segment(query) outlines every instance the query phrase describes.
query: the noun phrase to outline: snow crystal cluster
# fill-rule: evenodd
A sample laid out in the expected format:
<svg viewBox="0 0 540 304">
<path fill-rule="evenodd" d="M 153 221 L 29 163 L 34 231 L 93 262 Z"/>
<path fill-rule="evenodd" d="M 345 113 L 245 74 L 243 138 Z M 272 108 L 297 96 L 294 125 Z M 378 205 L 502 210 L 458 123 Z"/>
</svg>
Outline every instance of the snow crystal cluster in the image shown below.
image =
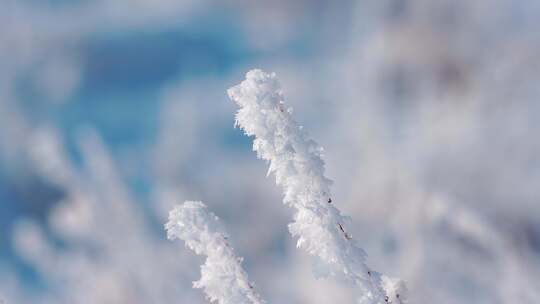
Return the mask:
<svg viewBox="0 0 540 304">
<path fill-rule="evenodd" d="M 291 235 L 298 238 L 297 247 L 305 249 L 309 254 L 316 257 L 317 265 L 317 275 L 321 277 L 334 277 L 357 287 L 360 295 L 357 303 L 364 304 L 406 303 L 405 293 L 406 289 L 402 281 L 388 277 L 372 270 L 365 263 L 367 255 L 358 245 L 347 228 L 348 218 L 341 214 L 332 201 L 330 190 L 332 181 L 324 176 L 325 167 L 322 158 L 323 149 L 304 132 L 291 116 L 292 110 L 285 105 L 283 95 L 275 74 L 268 74 L 260 70 L 251 70 L 246 75 L 246 81 L 228 90 L 229 98 L 236 102 L 240 108 L 236 116 L 236 125 L 242 128 L 248 136 L 255 136 L 253 147 L 259 157 L 270 162 L 268 174 L 275 174 L 277 184 L 284 188 L 284 203 L 295 209 L 294 222 L 289 225 Z M 215 215 L 208 212 L 206 206 L 200 202 L 187 201 L 170 212 L 169 221 L 165 226 L 170 240 L 177 238 L 184 240 L 187 246 L 198 254 L 207 256 L 206 264 L 202 266 L 202 279 L 194 283 L 194 287 L 204 289 L 210 300 L 222 303 L 263 303 L 253 289 L 241 264 L 241 260 L 236 257 Z"/>
<path fill-rule="evenodd" d="M 257 152 L 258 157 L 269 162 L 269 174 L 275 174 L 277 184 L 284 188 L 284 203 L 296 209 L 293 222 L 289 226 L 290 233 L 298 238 L 297 247 L 305 249 L 308 253 L 318 258 L 317 272 L 322 276 L 331 276 L 346 280 L 357 285 L 362 295 L 360 303 L 372 304 L 385 303 L 404 303 L 404 285 L 398 280 L 391 279 L 372 270 L 365 264 L 366 254 L 356 243 L 347 229 L 348 220 L 332 202 L 330 187 L 333 182 L 324 176 L 324 162 L 322 158 L 323 149 L 314 141 L 310 139 L 292 117 L 292 109 L 285 105 L 283 94 L 275 74 L 269 74 L 259 70 L 251 70 L 246 75 L 246 79 L 240 84 L 228 90 L 228 95 L 240 108 L 236 115 L 236 125 L 243 129 L 248 136 L 254 136 L 253 150 Z"/>
<path fill-rule="evenodd" d="M 221 304 L 260 304 L 264 303 L 253 289 L 253 285 L 248 281 L 248 277 L 241 265 L 242 259 L 235 255 L 233 249 L 228 243 L 228 237 L 221 225 L 217 216 L 207 210 L 207 208 L 202 202 L 186 201 L 183 205 L 175 207 L 169 214 L 169 220 L 166 224 L 167 236 L 170 240 L 179 239 L 183 240 L 187 246 L 197 254 L 207 256 L 205 264 L 201 266 L 201 279 L 193 283 L 194 288 L 203 288 L 210 301 L 216 301 Z"/>
</svg>

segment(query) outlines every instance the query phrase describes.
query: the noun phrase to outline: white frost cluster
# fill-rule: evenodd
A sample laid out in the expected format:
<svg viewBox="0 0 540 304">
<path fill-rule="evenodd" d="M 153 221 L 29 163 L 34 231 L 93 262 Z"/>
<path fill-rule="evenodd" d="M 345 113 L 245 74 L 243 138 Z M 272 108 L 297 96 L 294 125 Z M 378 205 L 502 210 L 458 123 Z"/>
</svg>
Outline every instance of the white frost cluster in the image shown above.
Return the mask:
<svg viewBox="0 0 540 304">
<path fill-rule="evenodd" d="M 175 207 L 169 214 L 169 220 L 166 224 L 167 235 L 170 240 L 179 239 L 183 240 L 187 246 L 197 254 L 207 256 L 205 264 L 201 266 L 201 279 L 193 283 L 194 287 L 203 289 L 211 302 L 216 301 L 221 304 L 232 304 L 265 303 L 253 289 L 253 285 L 248 281 L 248 277 L 241 265 L 242 259 L 235 255 L 233 249 L 228 243 L 228 237 L 221 225 L 217 216 L 207 210 L 206 206 L 202 202 L 194 201 L 186 201 L 183 205 Z"/>
<path fill-rule="evenodd" d="M 269 174 L 274 173 L 278 184 L 284 188 L 284 203 L 296 209 L 294 220 L 289 226 L 290 233 L 298 238 L 297 247 L 304 249 L 320 261 L 316 271 L 322 276 L 331 276 L 346 280 L 358 286 L 362 295 L 358 302 L 368 304 L 405 303 L 404 285 L 372 270 L 365 264 L 366 254 L 356 243 L 347 229 L 348 218 L 341 214 L 332 201 L 330 190 L 332 181 L 324 176 L 324 162 L 322 158 L 323 149 L 314 141 L 310 139 L 292 117 L 292 109 L 286 106 L 279 83 L 274 73 L 269 74 L 259 70 L 251 70 L 246 75 L 246 79 L 240 84 L 227 90 L 230 99 L 236 102 L 240 108 L 236 115 L 236 125 L 241 127 L 248 136 L 255 136 L 253 147 L 259 157 L 269 162 Z"/>
</svg>

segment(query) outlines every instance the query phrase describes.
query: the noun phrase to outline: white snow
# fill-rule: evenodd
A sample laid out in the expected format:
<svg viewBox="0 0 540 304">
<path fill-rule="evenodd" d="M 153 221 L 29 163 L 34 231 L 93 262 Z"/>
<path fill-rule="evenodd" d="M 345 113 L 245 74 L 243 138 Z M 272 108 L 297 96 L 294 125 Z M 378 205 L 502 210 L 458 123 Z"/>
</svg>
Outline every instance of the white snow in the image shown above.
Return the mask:
<svg viewBox="0 0 540 304">
<path fill-rule="evenodd" d="M 315 141 L 311 140 L 299 125 L 292 118 L 292 109 L 286 106 L 280 85 L 274 73 L 269 74 L 257 69 L 247 72 L 245 81 L 228 90 L 228 95 L 240 108 L 236 115 L 236 124 L 249 136 L 254 136 L 253 149 L 261 159 L 268 161 L 269 165 L 268 174 L 274 173 L 278 185 L 282 186 L 284 193 L 284 203 L 295 209 L 294 222 L 289 225 L 289 230 L 293 237 L 298 237 L 297 247 L 302 248 L 318 259 L 317 271 L 319 275 L 336 277 L 353 283 L 359 288 L 362 295 L 358 302 L 368 304 L 405 303 L 405 297 L 395 293 L 405 288 L 403 284 L 371 270 L 365 263 L 367 254 L 357 245 L 347 227 L 348 217 L 344 216 L 331 200 L 330 188 L 332 181 L 324 176 L 325 164 L 322 158 L 323 150 Z"/>
<path fill-rule="evenodd" d="M 228 237 L 217 216 L 207 210 L 206 206 L 200 201 L 186 201 L 183 205 L 177 206 L 169 213 L 169 220 L 166 224 L 167 235 L 170 240 L 179 239 L 183 240 L 187 246 L 197 254 L 206 256 L 206 262 L 201 267 L 201 279 L 193 283 L 194 288 L 202 288 L 211 302 L 216 301 L 221 304 L 240 304 L 249 303 L 260 304 L 265 303 L 253 289 L 253 284 L 249 282 L 247 274 L 241 266 L 242 258 L 237 257 L 228 242 Z"/>
</svg>

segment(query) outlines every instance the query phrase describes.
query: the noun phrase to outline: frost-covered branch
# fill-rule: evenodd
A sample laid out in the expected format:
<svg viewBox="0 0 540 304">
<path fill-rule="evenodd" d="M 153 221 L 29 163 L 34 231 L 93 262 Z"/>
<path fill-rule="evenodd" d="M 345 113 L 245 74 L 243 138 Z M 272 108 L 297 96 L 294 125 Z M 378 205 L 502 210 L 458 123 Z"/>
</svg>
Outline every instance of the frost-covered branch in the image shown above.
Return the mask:
<svg viewBox="0 0 540 304">
<path fill-rule="evenodd" d="M 274 73 L 269 74 L 259 70 L 251 70 L 246 75 L 246 79 L 240 84 L 228 90 L 229 98 L 236 102 L 240 108 L 236 115 L 236 125 L 241 127 L 248 136 L 255 136 L 253 147 L 259 157 L 269 162 L 269 174 L 274 173 L 278 184 L 284 188 L 284 203 L 296 209 L 294 220 L 289 226 L 289 231 L 294 237 L 298 237 L 297 247 L 305 249 L 308 253 L 318 258 L 320 266 L 317 270 L 319 275 L 343 278 L 359 286 L 362 296 L 359 302 L 369 304 L 404 303 L 404 286 L 401 281 L 392 279 L 373 271 L 365 264 L 366 254 L 356 243 L 347 229 L 348 220 L 332 202 L 330 188 L 332 181 L 324 176 L 324 162 L 322 158 L 323 150 L 315 141 L 311 140 L 291 116 L 292 110 L 286 106 L 280 86 Z"/>
<path fill-rule="evenodd" d="M 194 288 L 202 288 L 211 302 L 216 301 L 220 304 L 260 304 L 265 303 L 253 289 L 253 285 L 248 280 L 247 274 L 241 266 L 242 258 L 236 257 L 232 248 L 228 243 L 228 238 L 217 216 L 207 210 L 207 208 L 202 202 L 186 201 L 183 205 L 175 207 L 169 214 L 169 220 L 166 224 L 167 236 L 170 240 L 179 239 L 183 240 L 187 246 L 197 254 L 207 256 L 205 264 L 201 266 L 201 279 L 193 283 Z"/>
</svg>

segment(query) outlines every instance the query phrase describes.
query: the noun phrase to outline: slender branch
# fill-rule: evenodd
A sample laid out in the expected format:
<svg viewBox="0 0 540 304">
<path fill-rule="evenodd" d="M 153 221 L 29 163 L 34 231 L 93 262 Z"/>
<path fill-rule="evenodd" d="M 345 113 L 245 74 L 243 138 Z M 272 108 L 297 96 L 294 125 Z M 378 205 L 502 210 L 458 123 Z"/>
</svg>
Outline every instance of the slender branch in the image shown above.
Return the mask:
<svg viewBox="0 0 540 304">
<path fill-rule="evenodd" d="M 243 269 L 241 265 L 242 259 L 237 257 L 228 242 L 228 237 L 217 216 L 207 210 L 207 208 L 202 202 L 186 201 L 183 205 L 177 206 L 169 213 L 169 220 L 165 225 L 168 239 L 172 240 L 177 239 L 183 240 L 188 248 L 192 249 L 196 254 L 207 256 L 205 264 L 201 266 L 201 279 L 193 283 L 194 288 L 202 288 L 211 302 L 216 301 L 220 304 L 263 304 L 264 302 L 254 290 L 253 284 L 249 282 L 247 273 Z"/>
<path fill-rule="evenodd" d="M 346 228 L 348 220 L 332 202 L 330 191 L 332 181 L 324 176 L 325 166 L 322 156 L 323 150 L 315 141 L 311 140 L 299 125 L 292 118 L 292 109 L 287 107 L 278 81 L 274 73 L 269 74 L 259 70 L 251 70 L 246 75 L 246 79 L 240 84 L 228 90 L 228 95 L 240 108 L 236 115 L 236 124 L 249 136 L 254 136 L 253 150 L 257 152 L 258 157 L 269 162 L 268 174 L 274 173 L 278 185 L 282 186 L 284 193 L 284 203 L 296 209 L 293 223 L 288 225 L 291 235 L 298 238 L 297 247 L 302 248 L 312 255 L 317 257 L 326 270 L 321 275 L 343 278 L 359 287 L 362 294 L 361 303 L 371 304 L 404 303 L 404 296 L 398 293 L 405 288 L 403 284 L 373 271 L 365 264 L 366 254 L 358 245 Z"/>
</svg>

